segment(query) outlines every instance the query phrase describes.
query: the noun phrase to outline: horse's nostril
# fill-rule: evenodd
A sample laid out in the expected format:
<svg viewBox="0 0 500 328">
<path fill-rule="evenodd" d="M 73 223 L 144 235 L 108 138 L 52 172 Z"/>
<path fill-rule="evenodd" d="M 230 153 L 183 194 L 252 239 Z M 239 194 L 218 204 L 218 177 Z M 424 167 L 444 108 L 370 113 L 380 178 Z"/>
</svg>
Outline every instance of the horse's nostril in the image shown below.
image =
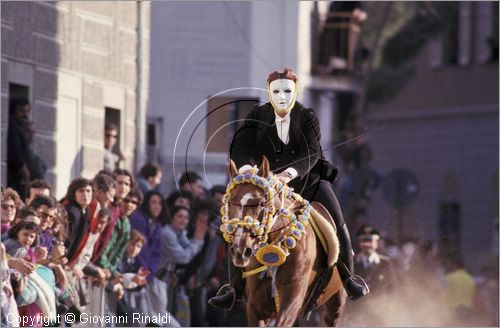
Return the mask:
<svg viewBox="0 0 500 328">
<path fill-rule="evenodd" d="M 247 247 L 247 249 L 246 247 L 243 253 L 243 258 L 248 259 L 252 254 L 252 249 Z"/>
</svg>

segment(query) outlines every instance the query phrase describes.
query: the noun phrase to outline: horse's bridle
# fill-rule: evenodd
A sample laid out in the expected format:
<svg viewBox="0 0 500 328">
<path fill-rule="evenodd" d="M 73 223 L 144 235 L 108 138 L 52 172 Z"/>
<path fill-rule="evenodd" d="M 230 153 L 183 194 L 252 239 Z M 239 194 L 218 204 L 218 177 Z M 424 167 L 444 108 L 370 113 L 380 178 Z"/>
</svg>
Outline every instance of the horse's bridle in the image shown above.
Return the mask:
<svg viewBox="0 0 500 328">
<path fill-rule="evenodd" d="M 221 209 L 222 221 L 221 230 L 226 241 L 231 245 L 234 241 L 234 236 L 240 227 L 250 230 L 252 235 L 259 241 L 253 245 L 253 250 L 258 261 L 269 267 L 281 265 L 289 254 L 289 250 L 295 248 L 297 242 L 305 232 L 305 227 L 309 222 L 311 206 L 308 201 L 303 199 L 300 195 L 293 193 L 293 189 L 288 187 L 280 182 L 276 176 L 270 175 L 267 179 L 257 175 L 257 169 L 250 172 L 238 175 L 232 179 L 223 198 L 223 205 Z M 266 196 L 264 211 L 262 222 L 249 216 L 241 218 L 229 218 L 229 200 L 232 192 L 236 186 L 242 184 L 251 184 L 256 186 L 263 190 Z M 278 219 L 286 220 L 288 229 L 285 233 L 281 233 L 273 240 L 269 241 L 268 237 L 272 227 Z M 284 198 L 292 198 L 303 205 L 296 214 L 284 207 Z M 278 195 L 281 199 L 281 208 L 277 210 L 273 200 Z"/>
<path fill-rule="evenodd" d="M 227 188 L 222 200 L 223 204 L 221 208 L 222 221 L 221 230 L 226 241 L 231 244 L 234 240 L 234 235 L 240 226 L 249 230 L 259 242 L 266 242 L 268 234 L 274 222 L 274 218 L 276 213 L 276 208 L 274 204 L 273 198 L 284 189 L 283 185 L 275 176 L 271 175 L 268 179 L 258 176 L 255 171 L 238 175 L 232 179 Z M 241 218 L 229 218 L 229 199 L 234 188 L 241 184 L 252 184 L 264 191 L 265 197 L 262 223 L 257 219 L 247 216 Z"/>
</svg>

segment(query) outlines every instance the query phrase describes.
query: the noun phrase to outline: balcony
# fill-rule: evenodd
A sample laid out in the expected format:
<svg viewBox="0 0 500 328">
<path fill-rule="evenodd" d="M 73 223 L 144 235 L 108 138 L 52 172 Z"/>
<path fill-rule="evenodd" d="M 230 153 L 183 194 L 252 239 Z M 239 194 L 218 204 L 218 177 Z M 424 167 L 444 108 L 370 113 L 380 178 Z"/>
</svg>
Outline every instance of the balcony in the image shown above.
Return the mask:
<svg viewBox="0 0 500 328">
<path fill-rule="evenodd" d="M 350 12 L 330 12 L 325 15 L 313 14 L 312 27 L 313 34 L 311 75 L 312 79 L 311 87 L 316 90 L 321 91 L 332 91 L 355 92 L 358 88 L 358 83 L 356 82 L 357 56 L 359 40 L 361 29 L 353 16 Z"/>
</svg>

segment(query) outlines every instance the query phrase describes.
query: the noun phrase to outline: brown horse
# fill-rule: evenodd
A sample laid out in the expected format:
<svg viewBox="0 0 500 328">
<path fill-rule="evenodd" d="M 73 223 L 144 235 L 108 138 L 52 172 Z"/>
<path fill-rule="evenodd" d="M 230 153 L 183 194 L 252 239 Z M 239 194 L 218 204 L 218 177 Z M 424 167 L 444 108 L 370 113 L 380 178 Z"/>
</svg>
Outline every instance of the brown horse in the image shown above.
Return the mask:
<svg viewBox="0 0 500 328">
<path fill-rule="evenodd" d="M 275 279 L 275 287 L 278 295 L 278 299 L 272 298 L 272 283 L 269 277 L 259 278 L 259 273 L 247 277 L 246 290 L 248 300 L 247 307 L 248 322 L 250 326 L 260 326 L 269 325 L 275 318 L 274 325 L 279 326 L 290 326 L 294 324 L 300 315 L 304 315 L 306 299 L 311 291 L 313 282 L 326 268 L 326 255 L 310 224 L 305 226 L 306 232 L 286 258 L 285 262 L 278 267 Z M 273 202 L 277 209 L 283 204 L 279 196 L 269 200 L 264 190 L 251 183 L 243 183 L 236 185 L 226 193 L 225 200 L 227 204 L 227 217 L 241 219 L 248 217 L 262 221 L 268 202 Z M 234 233 L 229 249 L 234 266 L 243 268 L 247 272 L 263 266 L 257 260 L 254 253 L 259 246 L 254 231 L 239 225 Z M 335 268 L 326 287 L 318 298 L 317 304 L 325 306 L 324 320 L 328 326 L 335 326 L 342 312 L 346 296 L 339 276 Z M 275 240 L 290 222 L 278 219 L 270 229 L 269 240 Z M 257 175 L 266 179 L 271 175 L 268 159 L 264 158 Z M 294 199 L 284 197 L 285 206 L 294 212 L 299 206 Z M 229 168 L 229 174 L 233 180 L 238 174 L 235 164 L 231 160 Z"/>
</svg>

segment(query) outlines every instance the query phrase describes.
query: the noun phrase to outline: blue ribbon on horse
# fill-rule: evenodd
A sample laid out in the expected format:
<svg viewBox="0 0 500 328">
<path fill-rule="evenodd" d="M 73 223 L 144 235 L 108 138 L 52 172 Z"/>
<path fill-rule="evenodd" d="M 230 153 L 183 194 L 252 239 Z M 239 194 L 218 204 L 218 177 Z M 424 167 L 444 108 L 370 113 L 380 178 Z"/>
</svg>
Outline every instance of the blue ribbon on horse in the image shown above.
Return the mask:
<svg viewBox="0 0 500 328">
<path fill-rule="evenodd" d="M 275 297 L 276 291 L 276 276 L 278 268 L 279 267 L 270 267 L 268 266 L 266 270 L 260 273 L 258 277 L 261 281 L 266 275 L 271 278 L 272 293 L 272 297 Z"/>
</svg>

